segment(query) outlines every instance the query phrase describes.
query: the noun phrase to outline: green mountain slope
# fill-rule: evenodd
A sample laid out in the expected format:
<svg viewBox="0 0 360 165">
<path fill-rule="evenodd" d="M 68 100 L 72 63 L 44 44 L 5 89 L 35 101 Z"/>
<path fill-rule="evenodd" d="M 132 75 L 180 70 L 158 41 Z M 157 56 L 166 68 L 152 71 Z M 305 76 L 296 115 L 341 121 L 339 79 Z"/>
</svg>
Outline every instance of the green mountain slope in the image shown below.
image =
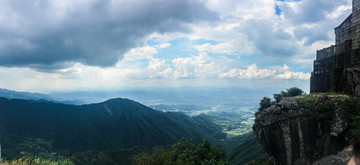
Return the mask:
<svg viewBox="0 0 360 165">
<path fill-rule="evenodd" d="M 204 139 L 202 138 L 216 139 L 215 136 L 223 137 L 220 127 L 212 123 L 211 119 L 204 116 L 195 117 L 191 118 L 182 114 L 174 113 L 165 113 L 154 110 L 134 101 L 126 99 L 112 99 L 102 103 L 78 106 L 61 104 L 49 102 L 44 102 L 15 99 L 11 100 L 4 98 L 0 98 L 0 130 L 2 134 L 2 142 L 3 156 L 7 158 L 12 158 L 24 155 L 30 154 L 38 156 L 46 153 L 57 154 L 67 154 L 81 151 L 96 150 L 100 151 L 121 149 L 137 146 L 152 147 L 158 145 L 169 145 L 174 143 L 182 137 L 189 137 L 195 139 Z"/>
<path fill-rule="evenodd" d="M 238 136 L 231 140 L 226 146 L 226 150 L 229 152 L 228 157 L 229 163 L 235 165 L 242 165 L 247 163 L 258 158 L 267 157 L 267 155 L 258 141 L 254 133 L 255 132 L 251 132 L 240 136 Z"/>
</svg>

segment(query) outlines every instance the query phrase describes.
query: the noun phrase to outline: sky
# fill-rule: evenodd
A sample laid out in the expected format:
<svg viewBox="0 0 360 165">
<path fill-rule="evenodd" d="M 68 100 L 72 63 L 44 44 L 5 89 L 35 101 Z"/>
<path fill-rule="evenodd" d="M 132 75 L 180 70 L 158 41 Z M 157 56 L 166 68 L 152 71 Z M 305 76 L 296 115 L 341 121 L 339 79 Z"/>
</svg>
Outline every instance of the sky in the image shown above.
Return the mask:
<svg viewBox="0 0 360 165">
<path fill-rule="evenodd" d="M 180 87 L 285 87 L 298 86 L 306 91 L 309 87 L 309 82 L 316 51 L 334 44 L 334 30 L 351 12 L 351 0 L 100 0 L 0 0 L 0 88 L 23 91 L 40 92 L 113 89 L 123 88 Z"/>
</svg>

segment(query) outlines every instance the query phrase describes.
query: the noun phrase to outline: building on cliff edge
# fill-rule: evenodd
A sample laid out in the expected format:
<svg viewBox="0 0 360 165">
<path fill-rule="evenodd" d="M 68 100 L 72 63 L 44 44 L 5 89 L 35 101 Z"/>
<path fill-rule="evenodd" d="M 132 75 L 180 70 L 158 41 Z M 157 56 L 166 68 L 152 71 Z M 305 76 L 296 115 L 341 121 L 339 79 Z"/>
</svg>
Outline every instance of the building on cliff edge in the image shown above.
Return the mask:
<svg viewBox="0 0 360 165">
<path fill-rule="evenodd" d="M 360 69 L 360 24 L 360 0 L 352 0 L 352 12 L 339 26 L 335 28 L 335 45 L 317 51 L 316 56 L 316 60 L 314 61 L 313 72 L 311 73 L 310 86 L 310 93 L 319 92 L 338 92 L 359 93 L 355 91 L 360 89 L 360 82 L 354 82 L 354 77 L 360 77 L 360 74 L 354 75 L 350 75 L 352 80 L 349 80 L 348 70 L 355 67 Z"/>
</svg>

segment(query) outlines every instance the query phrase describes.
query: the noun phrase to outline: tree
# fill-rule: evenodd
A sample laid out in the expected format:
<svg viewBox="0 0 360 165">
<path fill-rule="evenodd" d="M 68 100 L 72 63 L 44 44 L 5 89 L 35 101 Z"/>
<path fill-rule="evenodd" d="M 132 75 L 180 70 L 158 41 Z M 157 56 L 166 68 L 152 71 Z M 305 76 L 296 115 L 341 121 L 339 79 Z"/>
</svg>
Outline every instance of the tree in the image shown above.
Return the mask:
<svg viewBox="0 0 360 165">
<path fill-rule="evenodd" d="M 262 97 L 264 98 L 260 101 L 259 105 L 261 106 L 257 109 L 259 110 L 255 113 L 255 117 L 257 117 L 259 113 L 260 114 L 264 109 L 271 107 L 269 106 L 273 105 L 273 103 L 269 97 Z"/>
<path fill-rule="evenodd" d="M 275 102 L 280 102 L 283 98 L 284 96 L 281 94 L 273 94 L 273 96 L 275 100 Z"/>
<path fill-rule="evenodd" d="M 273 94 L 273 96 L 275 100 L 275 102 L 279 102 L 280 101 L 285 97 L 292 97 L 301 95 L 305 92 L 304 91 L 296 87 L 294 87 L 287 89 L 286 92 L 282 91 L 281 92 L 277 94 Z"/>
<path fill-rule="evenodd" d="M 296 87 L 292 87 L 292 88 L 287 89 L 287 96 L 284 97 L 292 97 L 301 95 L 305 92 L 304 91 Z"/>
<path fill-rule="evenodd" d="M 268 97 L 262 97 L 264 98 L 260 101 L 259 105 L 260 104 L 259 110 L 260 112 L 265 109 L 268 108 L 273 104 L 270 98 Z"/>
<path fill-rule="evenodd" d="M 273 95 L 275 102 L 272 102 L 270 98 L 268 97 L 263 97 L 263 98 L 260 102 L 260 107 L 259 107 L 257 112 L 255 112 L 255 117 L 257 117 L 264 109 L 268 108 L 275 103 L 277 103 L 281 101 L 284 97 L 292 97 L 301 95 L 305 92 L 304 91 L 296 87 L 293 87 L 288 89 L 287 88 L 286 92 L 282 91 L 280 93 L 274 94 Z"/>
<path fill-rule="evenodd" d="M 145 153 L 141 153 L 133 156 L 133 160 L 135 165 L 151 165 L 155 164 L 160 165 L 195 165 L 200 164 L 200 165 L 204 164 L 209 165 L 227 165 L 228 163 L 226 159 L 227 157 L 225 151 L 217 147 L 212 145 L 209 141 L 205 141 L 197 145 L 193 144 L 191 140 L 187 138 L 183 138 L 180 140 L 170 148 L 166 149 L 161 147 L 157 147 L 153 150 L 152 154 Z"/>
</svg>

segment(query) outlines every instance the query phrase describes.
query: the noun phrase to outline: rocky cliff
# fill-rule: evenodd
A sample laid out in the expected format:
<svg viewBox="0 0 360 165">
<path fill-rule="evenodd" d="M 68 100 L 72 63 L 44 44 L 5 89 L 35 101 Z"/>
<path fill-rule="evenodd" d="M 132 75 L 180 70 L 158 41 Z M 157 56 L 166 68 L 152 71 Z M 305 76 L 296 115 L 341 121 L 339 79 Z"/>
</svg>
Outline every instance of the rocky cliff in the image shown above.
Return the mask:
<svg viewBox="0 0 360 165">
<path fill-rule="evenodd" d="M 343 74 L 346 81 L 346 86 L 347 90 L 349 93 L 353 93 L 357 95 L 358 96 L 360 96 L 360 67 L 352 67 L 344 69 Z"/>
<path fill-rule="evenodd" d="M 345 102 L 349 104 L 348 100 L 354 99 L 346 95 L 308 95 L 306 96 L 292 97 L 283 99 L 279 102 L 264 110 L 256 117 L 253 129 L 259 141 L 267 153 L 272 156 L 275 164 L 286 165 L 311 164 L 328 155 L 336 154 L 350 144 L 351 134 L 350 128 L 352 120 L 348 118 L 349 112 L 344 107 Z"/>
</svg>

